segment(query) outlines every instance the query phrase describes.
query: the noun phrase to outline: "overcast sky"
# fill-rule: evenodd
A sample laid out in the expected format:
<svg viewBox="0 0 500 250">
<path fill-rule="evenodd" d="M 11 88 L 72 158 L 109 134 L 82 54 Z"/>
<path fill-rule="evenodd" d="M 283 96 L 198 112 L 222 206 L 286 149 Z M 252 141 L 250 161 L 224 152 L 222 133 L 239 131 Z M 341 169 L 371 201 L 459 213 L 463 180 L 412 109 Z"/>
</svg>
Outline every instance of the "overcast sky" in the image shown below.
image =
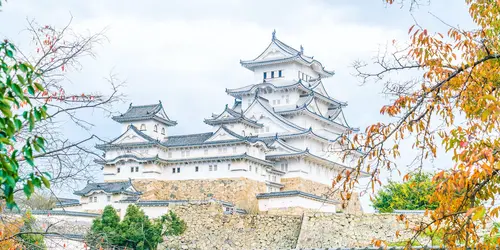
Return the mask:
<svg viewBox="0 0 500 250">
<path fill-rule="evenodd" d="M 356 60 L 370 60 L 392 40 L 407 41 L 407 30 L 415 22 L 406 7 L 386 6 L 381 0 L 323 1 L 300 1 L 296 0 L 270 1 L 252 0 L 216 1 L 108 1 L 98 0 L 76 1 L 45 1 L 10 0 L 4 4 L 0 13 L 0 37 L 7 37 L 21 46 L 29 47 L 31 40 L 23 30 L 26 26 L 26 19 L 35 19 L 38 23 L 62 27 L 73 16 L 72 27 L 79 32 L 98 32 L 104 29 L 108 40 L 96 48 L 97 58 L 82 59 L 82 70 L 71 71 L 68 76 L 75 86 L 85 85 L 85 90 L 107 92 L 104 79 L 112 72 L 127 83 L 122 91 L 127 97 L 127 102 L 114 107 L 116 111 L 124 112 L 130 103 L 139 104 L 157 103 L 161 99 L 170 118 L 178 121 L 178 125 L 170 130 L 169 134 L 199 133 L 211 129 L 202 121 L 213 113 L 222 111 L 226 103 L 232 103 L 233 99 L 225 94 L 225 88 L 233 88 L 253 84 L 252 72 L 240 66 L 239 60 L 253 59 L 264 50 L 271 40 L 271 33 L 275 29 L 280 40 L 295 48 L 303 45 L 305 53 L 318 59 L 326 68 L 337 72 L 334 76 L 323 81 L 331 96 L 349 103 L 345 113 L 350 125 L 362 129 L 380 119 L 379 109 L 387 100 L 380 94 L 381 86 L 376 84 L 360 86 L 359 81 L 353 75 L 352 63 Z M 432 13 L 450 24 L 470 25 L 466 7 L 461 0 L 433 1 L 430 6 L 423 6 L 413 12 L 416 22 L 430 30 L 445 30 L 446 26 L 430 14 Z M 83 138 L 92 132 L 108 140 L 120 134 L 120 126 L 98 112 L 86 115 L 90 122 L 96 125 L 91 132 L 82 131 L 68 125 L 69 136 L 74 139 Z M 369 209 L 369 202 L 366 196 L 363 201 L 364 209 Z M 404 154 L 401 165 L 406 164 Z"/>
</svg>

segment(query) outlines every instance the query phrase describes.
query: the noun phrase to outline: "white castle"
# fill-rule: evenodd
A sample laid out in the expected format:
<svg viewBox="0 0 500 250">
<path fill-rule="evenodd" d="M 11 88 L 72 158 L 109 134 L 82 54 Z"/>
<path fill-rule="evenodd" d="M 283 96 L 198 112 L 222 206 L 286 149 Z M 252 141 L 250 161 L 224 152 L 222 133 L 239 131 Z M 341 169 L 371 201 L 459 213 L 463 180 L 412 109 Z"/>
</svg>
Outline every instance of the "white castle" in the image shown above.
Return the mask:
<svg viewBox="0 0 500 250">
<path fill-rule="evenodd" d="M 360 157 L 360 153 L 353 153 L 349 159 L 342 161 L 342 156 L 337 152 L 340 148 L 339 137 L 351 128 L 344 117 L 343 109 L 347 104 L 329 96 L 323 84 L 324 80 L 334 75 L 334 71 L 329 71 L 317 60 L 304 54 L 302 46 L 297 50 L 278 40 L 274 31 L 271 42 L 261 54 L 254 59 L 240 62 L 243 67 L 254 72 L 255 84 L 234 89 L 226 89 L 226 93 L 234 98 L 234 103 L 225 106 L 222 112 L 205 119 L 205 123 L 213 127 L 213 132 L 182 135 L 169 135 L 169 127 L 176 126 L 177 122 L 170 119 L 161 103 L 141 106 L 130 105 L 127 112 L 112 118 L 122 125 L 122 133 L 116 139 L 96 147 L 105 151 L 103 165 L 104 183 L 90 183 L 82 190 L 74 193 L 81 196 L 80 200 L 62 202 L 58 207 L 68 210 L 89 211 L 102 210 L 108 203 L 118 208 L 132 203 L 145 207 L 152 207 L 151 215 L 163 213 L 170 203 L 181 202 L 174 199 L 144 199 L 143 191 L 157 194 L 167 190 L 151 190 L 151 183 L 162 182 L 174 182 L 181 186 L 183 181 L 209 188 L 213 180 L 239 180 L 257 187 L 249 197 L 254 196 L 259 210 L 263 212 L 278 209 L 297 208 L 312 209 L 324 212 L 336 212 L 339 200 L 327 194 L 334 178 Z M 229 202 L 236 201 L 221 198 L 228 195 L 215 192 L 211 198 L 220 198 Z M 136 183 L 142 183 L 143 189 L 136 188 Z M 230 208 L 231 203 L 223 203 Z M 191 198 L 187 193 L 186 200 Z"/>
</svg>

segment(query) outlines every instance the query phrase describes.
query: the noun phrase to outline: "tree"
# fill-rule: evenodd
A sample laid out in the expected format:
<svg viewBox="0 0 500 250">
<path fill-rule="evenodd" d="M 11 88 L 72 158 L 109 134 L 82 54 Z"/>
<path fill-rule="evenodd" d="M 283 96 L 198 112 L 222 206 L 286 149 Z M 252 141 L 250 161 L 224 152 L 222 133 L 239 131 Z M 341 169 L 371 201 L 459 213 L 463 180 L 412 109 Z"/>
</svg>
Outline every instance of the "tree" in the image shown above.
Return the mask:
<svg viewBox="0 0 500 250">
<path fill-rule="evenodd" d="M 186 227 L 185 222 L 179 218 L 176 214 L 171 211 L 159 219 L 150 220 L 141 209 L 132 204 L 127 207 L 126 213 L 121 223 L 116 211 L 112 206 L 106 206 L 102 216 L 94 220 L 90 231 L 85 238 L 87 244 L 92 247 L 97 248 L 101 248 L 124 247 L 128 249 L 156 249 L 159 243 L 163 241 L 162 236 L 169 235 L 180 235 L 185 231 Z"/>
<path fill-rule="evenodd" d="M 180 235 L 184 233 L 187 228 L 185 221 L 184 221 L 176 214 L 171 210 L 170 210 L 168 214 L 164 215 L 161 217 L 161 221 L 165 224 L 163 235 L 167 236 L 176 235 Z"/>
<path fill-rule="evenodd" d="M 141 209 L 134 205 L 129 205 L 123 220 L 120 224 L 119 228 L 121 233 L 121 245 L 135 249 L 156 249 L 157 245 L 162 242 L 162 224 L 157 222 L 153 223 L 148 218 Z"/>
<path fill-rule="evenodd" d="M 347 192 L 343 199 L 349 199 L 349 193 L 358 182 L 358 178 L 361 170 L 369 171 L 372 190 L 381 183 L 380 177 L 381 171 L 400 170 L 395 161 L 400 155 L 399 146 L 403 140 L 412 140 L 414 149 L 419 151 L 414 165 L 410 166 L 411 170 L 421 168 L 425 161 L 445 155 L 437 153 L 441 146 L 453 156 L 449 159 L 453 162 L 447 169 L 436 172 L 432 179 L 438 184 L 428 201 L 442 204 L 434 210 L 427 212 L 429 220 L 413 228 L 416 234 L 408 241 L 409 246 L 428 230 L 443 235 L 443 246 L 452 249 L 459 247 L 488 248 L 500 243 L 483 241 L 480 229 L 497 218 L 500 208 L 494 201 L 500 190 L 500 123 L 500 81 L 498 71 L 500 64 L 500 2 L 484 0 L 465 0 L 469 14 L 476 27 L 469 30 L 443 23 L 449 29 L 445 35 L 416 24 L 410 27 L 408 42 L 394 41 L 390 50 L 381 54 L 374 62 L 375 69 L 366 67 L 368 63 L 356 62 L 353 66 L 362 82 L 384 82 L 384 94 L 393 97 L 389 103 L 381 108 L 380 112 L 388 117 L 388 121 L 371 125 L 362 133 L 355 135 L 346 134 L 343 139 L 347 154 L 353 150 L 364 152 L 355 170 L 343 173 L 346 178 L 336 180 Z M 413 72 L 417 77 L 401 81 L 402 72 Z M 497 228 L 488 228 L 490 236 L 496 234 Z M 412 174 L 406 174 L 403 179 L 408 181 Z M 394 0 L 386 0 L 390 5 Z M 418 0 L 409 0 L 412 4 Z"/>
<path fill-rule="evenodd" d="M 116 210 L 112 206 L 108 205 L 104 209 L 103 213 L 101 217 L 94 220 L 91 227 L 90 232 L 86 237 L 87 244 L 91 246 L 102 246 L 120 244 L 119 233 L 119 225 L 120 219 Z"/>
<path fill-rule="evenodd" d="M 419 210 L 434 209 L 439 205 L 435 202 L 430 204 L 429 199 L 435 189 L 436 184 L 432 182 L 430 174 L 419 173 L 413 176 L 405 183 L 391 182 L 380 190 L 378 192 L 373 202 L 374 208 L 381 212 L 393 212 L 393 210 Z"/>
<path fill-rule="evenodd" d="M 40 234 L 41 232 L 40 228 L 37 227 L 35 223 L 36 221 L 34 217 L 32 216 L 30 212 L 26 212 L 23 217 L 23 225 L 21 228 L 20 233 L 19 240 L 22 246 L 26 249 L 37 249 L 42 250 L 47 249 L 46 244 L 45 246 L 44 238 L 43 234 Z"/>
<path fill-rule="evenodd" d="M 24 196 L 19 197 L 16 197 L 16 202 L 21 210 L 50 210 L 54 208 L 55 208 L 56 202 L 56 198 L 52 197 L 49 193 L 51 192 L 46 190 L 44 191 L 40 189 L 33 193 L 29 198 Z"/>
<path fill-rule="evenodd" d="M 0 110 L 2 114 L 0 118 L 0 160 L 1 166 L 0 170 L 1 200 L 5 200 L 7 207 L 12 208 L 16 206 L 14 199 L 14 193 L 18 184 L 21 183 L 25 194 L 28 198 L 34 191 L 35 187 L 41 188 L 42 184 L 49 188 L 50 186 L 49 180 L 50 174 L 46 172 L 42 172 L 37 169 L 34 163 L 34 152 L 44 153 L 45 141 L 40 135 L 28 136 L 22 140 L 22 146 L 15 147 L 20 144 L 17 135 L 25 126 L 28 132 L 32 132 L 36 121 L 39 121 L 47 117 L 47 107 L 43 105 L 38 106 L 31 102 L 31 98 L 35 96 L 37 92 L 41 92 L 45 89 L 39 82 L 42 78 L 40 72 L 29 63 L 17 61 L 15 56 L 16 48 L 13 44 L 6 40 L 0 43 Z M 24 161 L 28 163 L 30 167 L 25 167 L 23 176 L 20 176 L 20 161 Z"/>
</svg>

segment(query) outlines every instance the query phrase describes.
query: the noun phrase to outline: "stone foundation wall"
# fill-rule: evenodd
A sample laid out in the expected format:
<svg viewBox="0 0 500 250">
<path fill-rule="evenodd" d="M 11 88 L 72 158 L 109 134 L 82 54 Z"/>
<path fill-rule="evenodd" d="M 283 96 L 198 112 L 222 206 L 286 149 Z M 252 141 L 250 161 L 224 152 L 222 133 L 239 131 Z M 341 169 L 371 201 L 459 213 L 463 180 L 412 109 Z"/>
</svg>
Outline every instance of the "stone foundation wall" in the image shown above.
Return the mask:
<svg viewBox="0 0 500 250">
<path fill-rule="evenodd" d="M 261 214 L 237 215 L 222 215 L 221 206 L 216 204 L 176 206 L 171 207 L 187 224 L 188 228 L 182 236 L 167 236 L 159 249 L 277 249 L 311 249 L 365 247 L 373 246 L 372 240 L 377 239 L 384 240 L 388 242 L 398 242 L 412 237 L 412 232 L 405 229 L 405 225 L 395 220 L 398 215 L 388 214 L 341 214 L 307 213 L 302 216 L 284 215 L 265 215 Z M 408 215 L 413 222 L 417 223 L 424 218 L 420 215 Z M 396 238 L 396 231 L 400 233 L 400 237 Z"/>
<path fill-rule="evenodd" d="M 281 182 L 285 186 L 280 190 L 282 191 L 297 190 L 309 193 L 315 194 L 315 195 L 328 197 L 330 199 L 341 201 L 340 195 L 338 191 L 334 191 L 330 186 L 322 184 L 298 177 L 293 178 L 282 178 Z M 348 203 L 344 209 L 341 205 L 337 206 L 337 211 L 341 211 L 347 213 L 358 213 L 362 212 L 361 204 L 357 193 L 353 193 L 351 199 Z"/>
<path fill-rule="evenodd" d="M 134 180 L 133 184 L 135 188 L 143 192 L 141 200 L 205 200 L 210 197 L 221 200 L 233 203 L 238 207 L 246 210 L 250 212 L 258 212 L 258 203 L 256 198 L 256 194 L 266 192 L 266 187 L 264 183 L 244 178 L 237 178 L 231 179 L 227 179 L 199 180 L 165 181 L 157 180 Z"/>
<path fill-rule="evenodd" d="M 187 230 L 182 236 L 171 236 L 167 237 L 158 249 L 268 249 L 291 249 L 295 247 L 299 234 L 302 216 L 279 216 L 250 214 L 246 215 L 223 215 L 220 205 L 211 204 L 207 205 L 172 206 L 172 210 L 182 218 L 187 224 Z"/>
</svg>

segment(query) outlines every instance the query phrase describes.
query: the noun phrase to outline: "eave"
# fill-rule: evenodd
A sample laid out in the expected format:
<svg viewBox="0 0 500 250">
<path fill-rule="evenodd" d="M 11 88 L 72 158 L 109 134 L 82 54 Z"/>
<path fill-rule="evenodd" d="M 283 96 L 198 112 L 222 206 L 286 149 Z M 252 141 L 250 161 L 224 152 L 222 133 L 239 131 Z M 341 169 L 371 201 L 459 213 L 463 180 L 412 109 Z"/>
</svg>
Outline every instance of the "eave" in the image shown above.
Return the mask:
<svg viewBox="0 0 500 250">
<path fill-rule="evenodd" d="M 326 166 L 337 166 L 338 168 L 349 169 L 354 171 L 355 169 L 351 167 L 346 166 L 346 165 L 335 162 L 332 161 L 310 153 L 308 149 L 304 150 L 306 151 L 296 153 L 284 154 L 268 155 L 266 156 L 266 160 L 286 159 L 289 158 L 298 158 L 302 157 L 310 159 L 322 164 Z M 370 174 L 364 171 L 360 171 L 361 177 L 368 177 Z"/>
</svg>

